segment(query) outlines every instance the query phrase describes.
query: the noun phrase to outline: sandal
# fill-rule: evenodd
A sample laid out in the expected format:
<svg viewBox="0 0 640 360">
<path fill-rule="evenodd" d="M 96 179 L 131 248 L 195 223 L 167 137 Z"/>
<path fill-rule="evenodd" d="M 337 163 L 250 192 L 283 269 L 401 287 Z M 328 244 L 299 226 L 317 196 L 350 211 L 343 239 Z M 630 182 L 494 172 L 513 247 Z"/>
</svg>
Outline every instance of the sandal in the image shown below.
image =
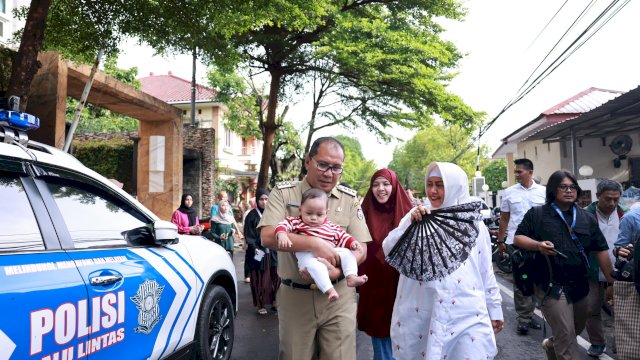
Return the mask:
<svg viewBox="0 0 640 360">
<path fill-rule="evenodd" d="M 258 313 L 261 315 L 267 315 L 268 312 L 267 309 L 263 308 L 259 308 L 261 309 L 258 309 Z"/>
</svg>

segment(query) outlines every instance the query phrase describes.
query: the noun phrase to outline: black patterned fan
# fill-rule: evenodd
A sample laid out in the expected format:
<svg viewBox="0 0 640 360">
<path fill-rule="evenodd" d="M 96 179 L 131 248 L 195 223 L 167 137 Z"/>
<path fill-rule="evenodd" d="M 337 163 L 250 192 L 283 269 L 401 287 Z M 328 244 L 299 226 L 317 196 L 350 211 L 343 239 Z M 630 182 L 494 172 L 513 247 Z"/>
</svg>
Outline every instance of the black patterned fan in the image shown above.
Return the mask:
<svg viewBox="0 0 640 360">
<path fill-rule="evenodd" d="M 386 261 L 402 274 L 412 279 L 420 281 L 428 281 L 440 279 L 453 272 L 467 259 L 470 250 L 474 247 L 478 233 L 476 222 L 482 219 L 480 202 L 472 202 L 445 208 L 431 210 L 431 214 L 422 215 L 422 221 L 412 222 L 386 257 Z"/>
</svg>

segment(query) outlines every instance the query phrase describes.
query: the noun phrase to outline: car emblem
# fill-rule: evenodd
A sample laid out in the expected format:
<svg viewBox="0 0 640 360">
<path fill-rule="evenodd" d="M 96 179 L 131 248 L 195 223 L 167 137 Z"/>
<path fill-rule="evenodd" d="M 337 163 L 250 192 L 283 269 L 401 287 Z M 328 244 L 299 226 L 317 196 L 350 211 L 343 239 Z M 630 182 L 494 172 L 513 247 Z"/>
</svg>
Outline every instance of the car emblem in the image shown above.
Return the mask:
<svg viewBox="0 0 640 360">
<path fill-rule="evenodd" d="M 140 284 L 136 295 L 129 298 L 135 303 L 138 310 L 139 310 L 138 321 L 139 326 L 134 329 L 134 333 L 140 333 L 149 334 L 161 319 L 159 304 L 163 290 L 165 286 L 161 286 L 154 280 L 146 280 L 144 283 Z"/>
</svg>

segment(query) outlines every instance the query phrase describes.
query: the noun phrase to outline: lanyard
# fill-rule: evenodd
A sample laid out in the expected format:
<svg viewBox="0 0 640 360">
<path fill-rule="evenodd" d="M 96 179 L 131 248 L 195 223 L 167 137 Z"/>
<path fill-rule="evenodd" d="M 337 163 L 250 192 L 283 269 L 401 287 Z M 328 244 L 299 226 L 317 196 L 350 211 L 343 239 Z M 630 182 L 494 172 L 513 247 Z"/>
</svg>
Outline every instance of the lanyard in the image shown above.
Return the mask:
<svg viewBox="0 0 640 360">
<path fill-rule="evenodd" d="M 563 221 L 567 227 L 571 237 L 574 241 L 574 242 L 581 254 L 584 260 L 585 260 L 588 268 L 589 262 L 584 251 L 584 247 L 577 237 L 577 236 L 573 230 L 574 226 L 575 227 L 577 215 L 576 206 L 572 204 L 572 221 L 571 225 L 569 225 L 563 213 L 554 201 L 550 204 Z"/>
</svg>

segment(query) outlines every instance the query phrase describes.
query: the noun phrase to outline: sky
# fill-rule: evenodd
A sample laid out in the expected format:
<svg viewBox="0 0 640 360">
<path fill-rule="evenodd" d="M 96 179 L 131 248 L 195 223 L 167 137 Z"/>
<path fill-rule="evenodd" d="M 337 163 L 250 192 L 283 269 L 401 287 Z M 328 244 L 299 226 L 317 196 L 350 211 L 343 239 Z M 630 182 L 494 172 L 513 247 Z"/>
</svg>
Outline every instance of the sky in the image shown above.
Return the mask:
<svg viewBox="0 0 640 360">
<path fill-rule="evenodd" d="M 459 96 L 475 110 L 486 112 L 488 119 L 492 119 L 516 94 L 521 86 L 546 55 L 550 55 L 536 75 L 564 51 L 612 0 L 568 0 L 553 21 L 549 22 L 565 1 L 557 0 L 467 0 L 462 3 L 468 11 L 464 21 L 440 20 L 446 30 L 442 37 L 453 42 L 465 56 L 459 63 L 458 74 L 449 85 L 448 90 Z M 500 140 L 521 126 L 536 118 L 540 113 L 590 87 L 626 91 L 640 87 L 640 51 L 635 38 L 640 32 L 640 22 L 635 15 L 640 14 L 640 1 L 631 1 L 578 50 L 519 102 L 502 115 L 481 139 L 493 152 L 500 144 Z M 118 65 L 125 68 L 138 66 L 140 76 L 147 76 L 151 71 L 160 76 L 171 71 L 174 75 L 187 79 L 191 79 L 191 57 L 187 55 L 164 58 L 154 55 L 153 50 L 130 42 L 124 46 Z M 345 134 L 360 139 L 365 157 L 376 162 L 379 168 L 385 166 L 391 161 L 395 146 L 411 138 L 415 131 L 395 128 L 390 130 L 390 134 L 401 139 L 387 144 L 379 143 L 375 137 L 365 131 L 350 132 L 339 128 L 329 128 L 320 132 L 316 136 Z M 309 119 L 311 98 L 299 102 L 290 109 L 288 118 L 298 124 Z M 552 48 L 578 16 L 591 2 L 592 6 L 550 54 Z M 205 84 L 206 67 L 200 63 L 197 68 L 197 82 Z"/>
</svg>

